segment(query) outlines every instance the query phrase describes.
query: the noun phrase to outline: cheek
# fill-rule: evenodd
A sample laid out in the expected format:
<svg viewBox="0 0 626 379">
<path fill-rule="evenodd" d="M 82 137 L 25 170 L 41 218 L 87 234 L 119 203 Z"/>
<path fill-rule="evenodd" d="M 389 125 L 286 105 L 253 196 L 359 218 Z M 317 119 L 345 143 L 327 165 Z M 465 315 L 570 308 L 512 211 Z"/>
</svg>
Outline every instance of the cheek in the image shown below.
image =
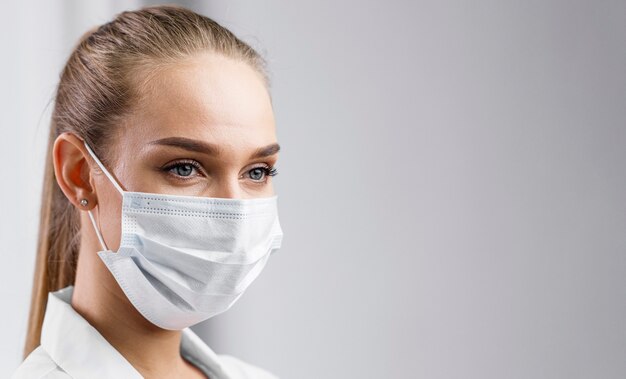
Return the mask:
<svg viewBox="0 0 626 379">
<path fill-rule="evenodd" d="M 119 249 L 121 233 L 121 212 L 122 196 L 111 184 L 107 185 L 108 181 L 106 178 L 101 178 L 101 184 L 98 188 L 98 197 L 97 212 L 93 214 L 95 216 L 106 244 L 109 249 L 115 251 Z M 107 182 L 103 184 L 102 179 L 107 180 Z"/>
<path fill-rule="evenodd" d="M 255 186 L 251 186 L 252 190 L 250 192 L 251 197 L 269 197 L 275 194 L 271 179 L 270 180 L 266 185 L 260 186 L 258 188 Z"/>
</svg>

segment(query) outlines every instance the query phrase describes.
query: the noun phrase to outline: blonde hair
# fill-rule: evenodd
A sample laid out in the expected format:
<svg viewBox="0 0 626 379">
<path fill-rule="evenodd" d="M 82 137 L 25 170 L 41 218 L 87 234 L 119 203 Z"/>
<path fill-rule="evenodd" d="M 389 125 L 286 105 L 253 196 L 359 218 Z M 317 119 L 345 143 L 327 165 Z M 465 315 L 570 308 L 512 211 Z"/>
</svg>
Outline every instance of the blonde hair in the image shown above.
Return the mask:
<svg viewBox="0 0 626 379">
<path fill-rule="evenodd" d="M 50 130 L 41 205 L 38 243 L 30 312 L 24 353 L 25 357 L 40 344 L 41 330 L 48 293 L 74 283 L 79 247 L 80 226 L 78 210 L 67 199 L 55 180 L 52 157 L 52 147 L 55 140 L 61 133 L 70 132 L 85 140 L 106 163 L 108 159 L 106 146 L 110 144 L 116 132 L 116 124 L 129 113 L 144 91 L 148 78 L 158 72 L 155 68 L 203 52 L 211 52 L 248 63 L 261 75 L 265 83 L 269 87 L 265 61 L 253 48 L 239 39 L 227 29 L 211 19 L 177 5 L 160 5 L 122 12 L 111 21 L 89 31 L 82 36 L 64 66 L 56 92 Z"/>
</svg>

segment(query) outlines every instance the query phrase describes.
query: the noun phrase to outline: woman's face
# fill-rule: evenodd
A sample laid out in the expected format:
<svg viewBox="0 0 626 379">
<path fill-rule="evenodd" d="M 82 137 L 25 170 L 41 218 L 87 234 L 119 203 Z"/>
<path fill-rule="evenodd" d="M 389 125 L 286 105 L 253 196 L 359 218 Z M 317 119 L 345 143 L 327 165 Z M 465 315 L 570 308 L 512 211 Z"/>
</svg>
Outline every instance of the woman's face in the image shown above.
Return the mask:
<svg viewBox="0 0 626 379">
<path fill-rule="evenodd" d="M 260 75 L 249 64 L 212 54 L 204 54 L 162 69 L 149 83 L 136 111 L 121 128 L 109 156 L 114 167 L 107 167 L 126 191 L 226 198 L 247 198 L 268 197 L 274 194 L 271 178 L 278 156 L 274 117 L 268 92 Z M 119 247 L 121 204 L 121 196 L 104 175 L 95 175 L 99 220 L 108 247 L 115 250 Z"/>
</svg>

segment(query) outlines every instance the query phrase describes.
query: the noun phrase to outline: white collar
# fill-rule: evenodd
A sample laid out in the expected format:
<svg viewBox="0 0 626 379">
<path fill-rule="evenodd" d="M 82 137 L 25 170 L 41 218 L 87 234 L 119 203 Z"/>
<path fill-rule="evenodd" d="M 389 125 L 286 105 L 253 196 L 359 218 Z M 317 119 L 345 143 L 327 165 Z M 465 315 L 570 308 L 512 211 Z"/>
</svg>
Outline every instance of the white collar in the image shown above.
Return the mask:
<svg viewBox="0 0 626 379">
<path fill-rule="evenodd" d="M 79 314 L 71 307 L 71 299 L 73 291 L 73 286 L 68 286 L 58 291 L 49 293 L 41 337 L 41 345 L 58 366 L 74 378 L 91 378 L 95 379 L 114 378 L 122 378 L 135 379 L 143 378 L 137 370 L 92 326 Z M 187 328 L 182 331 L 181 346 L 181 354 L 187 359 L 212 378 L 220 379 L 228 377 L 218 360 L 218 356 L 194 333 Z"/>
</svg>

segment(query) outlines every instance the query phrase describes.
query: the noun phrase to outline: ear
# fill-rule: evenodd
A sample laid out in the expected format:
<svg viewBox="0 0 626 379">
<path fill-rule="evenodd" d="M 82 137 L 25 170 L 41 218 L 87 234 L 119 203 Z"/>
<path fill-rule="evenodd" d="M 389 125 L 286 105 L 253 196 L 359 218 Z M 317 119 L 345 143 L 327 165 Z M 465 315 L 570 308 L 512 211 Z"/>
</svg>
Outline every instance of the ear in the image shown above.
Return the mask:
<svg viewBox="0 0 626 379">
<path fill-rule="evenodd" d="M 82 210 L 86 210 L 93 209 L 97 202 L 97 197 L 94 188 L 91 183 L 91 171 L 86 157 L 89 154 L 83 144 L 83 141 L 73 134 L 69 133 L 63 133 L 56 138 L 53 147 L 53 159 L 54 171 L 57 182 L 65 195 L 72 204 Z"/>
</svg>

